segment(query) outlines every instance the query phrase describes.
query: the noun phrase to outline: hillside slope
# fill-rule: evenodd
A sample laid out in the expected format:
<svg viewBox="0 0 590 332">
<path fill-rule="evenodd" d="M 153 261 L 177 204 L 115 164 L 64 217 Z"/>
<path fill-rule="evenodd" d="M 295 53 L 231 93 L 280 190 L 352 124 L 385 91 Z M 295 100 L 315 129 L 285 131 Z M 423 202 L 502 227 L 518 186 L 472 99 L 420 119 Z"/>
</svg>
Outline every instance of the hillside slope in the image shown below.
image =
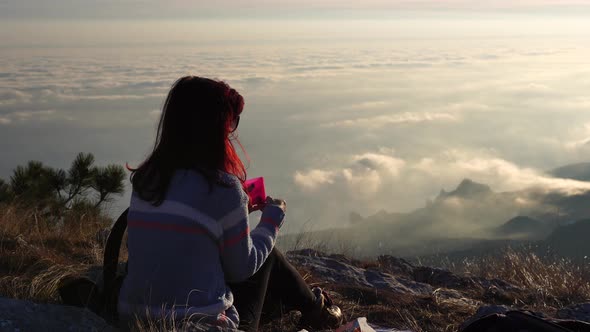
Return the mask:
<svg viewBox="0 0 590 332">
<path fill-rule="evenodd" d="M 590 267 L 586 264 L 577 264 L 561 259 L 553 261 L 542 259 L 533 252 L 508 251 L 496 256 L 482 256 L 477 259 L 463 260 L 461 264 L 448 265 L 446 269 L 429 267 L 389 255 L 384 255 L 370 259 L 358 260 L 342 254 L 326 254 L 316 250 L 306 249 L 287 253 L 287 257 L 295 266 L 310 286 L 320 286 L 328 290 L 349 320 L 364 316 L 373 324 L 386 328 L 415 331 L 453 331 L 474 314 L 492 305 L 502 305 L 538 311 L 550 316 L 571 317 L 584 317 L 584 306 L 568 307 L 590 299 Z M 0 206 L 0 298 L 12 298 L 59 305 L 60 301 L 56 288 L 64 278 L 94 274 L 101 263 L 104 220 L 92 219 L 82 215 L 65 228 L 43 222 L 34 211 L 27 211 L 11 206 Z M 262 331 L 296 331 L 297 313 L 290 313 L 277 320 L 264 325 Z M 557 230 L 551 238 L 557 243 L 572 236 L 587 234 L 588 221 Z M 6 318 L 0 310 L 0 322 Z M 19 312 L 11 312 L 12 317 Z M 127 259 L 124 252 L 121 258 Z"/>
</svg>

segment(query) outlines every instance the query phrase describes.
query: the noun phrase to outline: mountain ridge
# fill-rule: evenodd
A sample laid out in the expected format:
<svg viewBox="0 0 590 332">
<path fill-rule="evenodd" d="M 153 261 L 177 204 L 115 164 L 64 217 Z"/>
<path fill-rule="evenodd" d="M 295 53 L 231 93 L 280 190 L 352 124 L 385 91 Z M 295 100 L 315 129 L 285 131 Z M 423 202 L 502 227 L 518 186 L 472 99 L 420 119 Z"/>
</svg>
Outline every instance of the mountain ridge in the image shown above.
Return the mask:
<svg viewBox="0 0 590 332">
<path fill-rule="evenodd" d="M 590 191 L 584 191 L 571 194 L 556 190 L 552 191 L 537 187 L 505 192 L 496 192 L 488 185 L 466 178 L 450 191 L 443 190 L 435 199 L 426 202 L 424 206 L 406 213 L 380 211 L 375 214 L 364 217 L 351 212 L 351 223 L 345 228 L 331 229 L 292 236 L 288 235 L 282 236 L 281 241 L 285 248 L 293 248 L 293 237 L 307 238 L 306 243 L 314 243 L 329 251 L 338 248 L 347 247 L 348 252 L 362 257 L 381 254 L 389 254 L 405 257 L 411 257 L 455 252 L 461 250 L 496 247 L 501 247 L 509 243 L 515 245 L 533 242 L 545 239 L 558 226 L 590 218 Z"/>
<path fill-rule="evenodd" d="M 548 174 L 559 178 L 570 179 L 581 181 L 590 181 L 590 162 L 584 162 L 580 163 L 577 163 L 565 165 L 549 171 Z"/>
</svg>

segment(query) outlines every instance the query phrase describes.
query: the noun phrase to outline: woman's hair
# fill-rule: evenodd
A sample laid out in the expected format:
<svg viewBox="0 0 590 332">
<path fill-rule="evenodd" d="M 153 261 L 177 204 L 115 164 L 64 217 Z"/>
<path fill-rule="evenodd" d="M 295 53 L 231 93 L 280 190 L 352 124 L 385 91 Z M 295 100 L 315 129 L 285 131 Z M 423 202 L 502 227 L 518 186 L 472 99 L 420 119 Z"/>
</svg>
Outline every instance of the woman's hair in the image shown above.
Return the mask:
<svg viewBox="0 0 590 332">
<path fill-rule="evenodd" d="M 231 141 L 237 120 L 244 107 L 244 99 L 239 93 L 223 82 L 194 76 L 187 76 L 181 78 L 174 83 L 166 99 L 159 122 L 154 149 L 148 158 L 137 169 L 132 169 L 131 180 L 134 189 L 142 199 L 158 205 L 163 202 L 170 182 L 176 170 L 187 169 L 199 171 L 208 180 L 211 189 L 214 184 L 223 184 L 220 171 L 235 175 L 243 183 L 246 178 L 245 168 Z"/>
</svg>

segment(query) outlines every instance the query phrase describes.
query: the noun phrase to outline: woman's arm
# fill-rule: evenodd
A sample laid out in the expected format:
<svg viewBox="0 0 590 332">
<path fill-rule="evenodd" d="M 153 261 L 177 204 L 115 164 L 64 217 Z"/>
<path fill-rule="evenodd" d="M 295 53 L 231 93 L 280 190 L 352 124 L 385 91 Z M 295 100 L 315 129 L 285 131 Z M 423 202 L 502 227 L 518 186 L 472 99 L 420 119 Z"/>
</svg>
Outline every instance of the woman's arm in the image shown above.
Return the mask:
<svg viewBox="0 0 590 332">
<path fill-rule="evenodd" d="M 220 220 L 223 228 L 223 242 L 221 246 L 221 258 L 226 280 L 232 282 L 236 282 L 244 280 L 253 275 L 262 265 L 270 253 L 275 243 L 278 232 L 285 218 L 284 203 L 281 205 L 270 203 L 264 207 L 260 221 L 254 229 L 250 230 L 249 219 L 248 199 L 247 195 L 240 186 L 235 188 L 234 196 L 232 200 L 235 204 L 235 208 Z"/>
</svg>

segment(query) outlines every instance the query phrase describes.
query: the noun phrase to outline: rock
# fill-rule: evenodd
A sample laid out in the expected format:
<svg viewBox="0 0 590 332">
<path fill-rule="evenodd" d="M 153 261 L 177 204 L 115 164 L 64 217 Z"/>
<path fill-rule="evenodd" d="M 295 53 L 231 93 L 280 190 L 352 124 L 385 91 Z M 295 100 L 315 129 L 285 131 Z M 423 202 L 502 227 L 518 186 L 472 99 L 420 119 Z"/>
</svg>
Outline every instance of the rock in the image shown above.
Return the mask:
<svg viewBox="0 0 590 332">
<path fill-rule="evenodd" d="M 518 287 L 502 280 L 496 279 L 488 279 L 477 277 L 460 276 L 444 269 L 422 266 L 413 268 L 413 279 L 418 282 L 428 283 L 434 286 L 450 288 L 465 289 L 471 289 L 471 290 L 479 288 L 484 289 L 494 287 L 504 291 L 518 291 L 522 290 Z"/>
<path fill-rule="evenodd" d="M 413 277 L 415 281 L 430 284 L 437 287 L 454 288 L 478 288 L 479 286 L 474 282 L 472 278 L 458 276 L 447 270 L 422 266 L 414 268 Z"/>
<path fill-rule="evenodd" d="M 461 324 L 460 330 L 463 330 L 467 326 L 476 320 L 489 315 L 494 314 L 504 314 L 509 311 L 514 310 L 512 308 L 504 305 L 486 305 L 480 307 L 473 316 Z"/>
<path fill-rule="evenodd" d="M 326 257 L 327 255 L 319 251 L 312 249 L 300 249 L 302 250 L 298 250 L 290 251 L 286 254 L 291 255 L 307 256 L 314 257 Z"/>
<path fill-rule="evenodd" d="M 430 285 L 413 281 L 409 279 L 401 277 L 396 277 L 391 274 L 372 269 L 366 269 L 353 265 L 331 256 L 326 256 L 314 251 L 298 251 L 287 253 L 288 258 L 294 265 L 310 269 L 313 274 L 321 277 L 322 280 L 329 283 L 347 286 L 367 287 L 379 290 L 385 290 L 397 293 L 417 295 L 427 295 L 431 293 L 433 289 Z"/>
<path fill-rule="evenodd" d="M 486 306 L 481 306 L 476 312 L 473 317 L 474 318 L 479 318 L 492 314 L 496 313 L 499 314 L 504 314 L 509 311 L 513 310 L 514 309 L 510 307 L 505 305 L 484 305 Z"/>
<path fill-rule="evenodd" d="M 494 278 L 495 279 L 487 279 L 479 277 L 472 277 L 471 280 L 477 284 L 484 288 L 488 288 L 495 287 L 504 291 L 513 292 L 520 292 L 524 290 L 519 287 L 509 283 L 503 280 Z"/>
<path fill-rule="evenodd" d="M 432 294 L 438 303 L 444 302 L 445 303 L 455 305 L 461 307 L 475 307 L 482 304 L 480 303 L 482 302 L 468 298 L 460 292 L 453 289 L 440 288 L 435 290 Z"/>
<path fill-rule="evenodd" d="M 582 303 L 580 304 L 573 305 L 560 309 L 557 313 L 557 317 L 561 319 L 570 319 L 582 321 L 586 322 L 590 322 L 590 303 Z"/>
<path fill-rule="evenodd" d="M 109 325 L 101 318 L 90 311 L 80 308 L 59 305 L 43 304 L 37 304 L 32 302 L 5 298 L 0 298 L 0 331 L 4 332 L 21 331 L 107 331 L 118 331 Z"/>
<path fill-rule="evenodd" d="M 521 294 L 523 290 L 521 288 L 499 279 L 488 279 L 477 277 L 461 276 L 444 269 L 422 266 L 415 266 L 406 260 L 388 255 L 378 257 L 378 259 L 381 269 L 395 275 L 401 275 L 419 283 L 428 284 L 435 287 L 473 291 L 478 290 L 482 290 L 488 293 L 490 299 L 497 298 L 499 299 L 510 298 L 512 294 Z"/>
<path fill-rule="evenodd" d="M 501 288 L 495 286 L 491 286 L 485 290 L 482 296 L 484 301 L 490 303 L 505 304 L 509 305 L 514 303 L 517 298 L 519 298 L 520 292 L 514 292 Z"/>
<path fill-rule="evenodd" d="M 395 257 L 388 255 L 383 255 L 378 257 L 378 261 L 382 268 L 386 271 L 392 274 L 397 275 L 412 276 L 415 268 L 411 263 L 404 259 Z"/>
</svg>

